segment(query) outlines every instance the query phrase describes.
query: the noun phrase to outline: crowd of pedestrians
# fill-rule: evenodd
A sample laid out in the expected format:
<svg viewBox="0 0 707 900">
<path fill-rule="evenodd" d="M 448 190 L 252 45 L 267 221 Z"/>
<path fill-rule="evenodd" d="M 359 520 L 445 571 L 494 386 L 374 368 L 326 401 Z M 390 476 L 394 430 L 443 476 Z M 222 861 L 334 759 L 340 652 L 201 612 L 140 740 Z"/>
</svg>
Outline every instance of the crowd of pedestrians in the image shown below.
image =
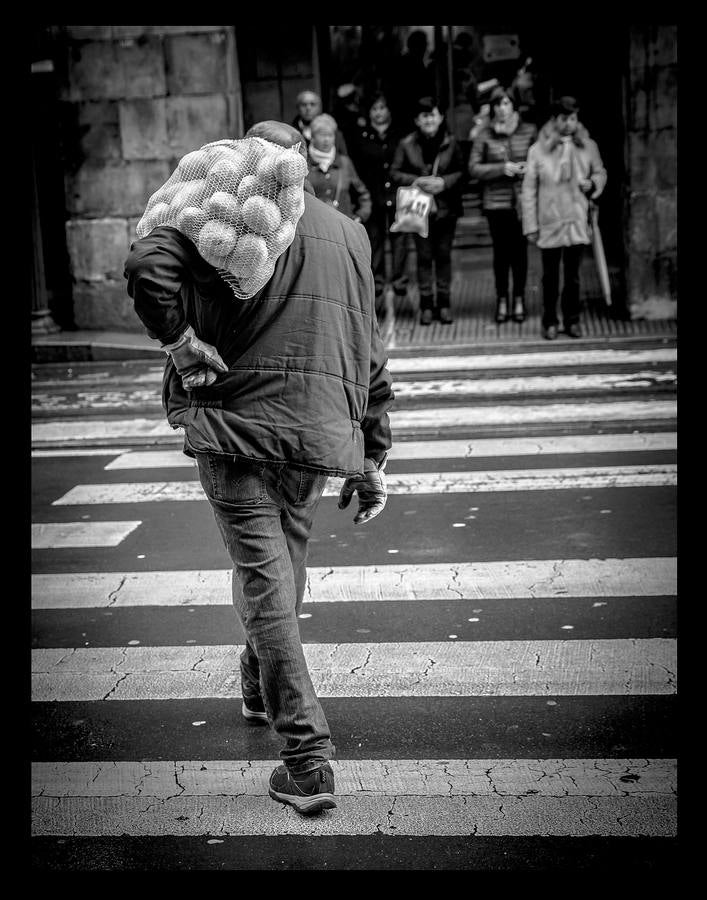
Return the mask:
<svg viewBox="0 0 707 900">
<path fill-rule="evenodd" d="M 291 123 L 304 135 L 308 146 L 309 179 L 317 197 L 365 227 L 371 244 L 376 313 L 385 316 L 384 292 L 387 284 L 399 298 L 407 294 L 409 238 L 405 231 L 393 230 L 400 188 L 414 186 L 431 197 L 426 232 L 411 229 L 415 252 L 420 324 L 429 325 L 435 318 L 443 324 L 451 323 L 452 248 L 458 220 L 463 215 L 462 193 L 469 178 L 478 185 L 481 208 L 491 235 L 497 323 L 525 321 L 529 242 L 542 252 L 543 336 L 550 341 L 558 337 L 558 299 L 565 334 L 579 338 L 579 269 L 583 247 L 591 243 L 590 213 L 607 180 L 598 148 L 579 119 L 577 99 L 566 95 L 552 104 L 549 120 L 537 129 L 527 85 L 494 86 L 469 135 L 471 146 L 467 164 L 460 143 L 448 128 L 442 105 L 434 95 L 434 82 L 423 62 L 426 44 L 424 32 L 412 32 L 402 63 L 406 66 L 405 77 L 394 80 L 386 93 L 379 90 L 365 97 L 353 83 L 339 86 L 335 107 L 338 118 L 322 112 L 322 99 L 312 91 L 304 91 L 297 97 L 297 114 Z M 385 272 L 388 246 L 392 271 Z M 563 270 L 563 290 L 559 291 L 561 265 Z"/>
</svg>

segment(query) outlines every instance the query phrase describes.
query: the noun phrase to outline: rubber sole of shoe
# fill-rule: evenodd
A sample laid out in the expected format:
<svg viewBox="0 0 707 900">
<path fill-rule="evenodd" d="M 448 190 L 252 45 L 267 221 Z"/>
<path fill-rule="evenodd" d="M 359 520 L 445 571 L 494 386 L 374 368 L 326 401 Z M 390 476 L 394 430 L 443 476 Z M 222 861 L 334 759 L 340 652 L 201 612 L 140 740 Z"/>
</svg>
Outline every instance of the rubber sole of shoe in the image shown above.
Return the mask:
<svg viewBox="0 0 707 900">
<path fill-rule="evenodd" d="M 266 724 L 268 721 L 266 712 L 251 711 L 243 702 L 241 711 L 244 718 L 249 721 L 258 722 Z"/>
<path fill-rule="evenodd" d="M 299 797 L 288 794 L 282 794 L 269 787 L 269 794 L 271 798 L 281 803 L 292 805 L 300 814 L 309 815 L 327 809 L 337 808 L 333 793 L 322 793 L 314 795 L 310 797 Z"/>
</svg>

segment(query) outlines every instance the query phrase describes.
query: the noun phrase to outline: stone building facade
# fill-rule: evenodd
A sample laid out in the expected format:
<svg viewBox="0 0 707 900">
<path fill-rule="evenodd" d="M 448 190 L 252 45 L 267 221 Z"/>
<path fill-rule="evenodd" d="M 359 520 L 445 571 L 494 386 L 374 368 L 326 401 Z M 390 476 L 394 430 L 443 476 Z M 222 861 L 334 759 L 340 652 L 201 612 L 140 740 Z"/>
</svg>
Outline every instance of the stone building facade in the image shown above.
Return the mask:
<svg viewBox="0 0 707 900">
<path fill-rule="evenodd" d="M 315 26 L 307 51 L 287 46 L 288 58 L 271 63 L 278 77 L 271 84 L 248 68 L 247 53 L 235 25 L 206 26 L 50 26 L 62 131 L 62 159 L 65 203 L 64 226 L 75 324 L 78 328 L 141 331 L 125 289 L 123 264 L 148 197 L 168 178 L 182 155 L 211 140 L 241 136 L 249 120 L 263 111 L 290 108 L 300 81 L 314 70 L 317 88 L 333 76 L 333 46 L 323 46 L 338 26 Z M 627 306 L 632 317 L 676 317 L 677 247 L 677 31 L 675 26 L 629 26 L 626 40 L 623 84 L 616 84 L 624 106 L 623 266 L 625 273 Z M 292 76 L 288 83 L 282 75 L 289 65 Z M 238 39 L 244 55 L 239 64 Z M 244 83 L 249 97 L 241 96 Z"/>
</svg>

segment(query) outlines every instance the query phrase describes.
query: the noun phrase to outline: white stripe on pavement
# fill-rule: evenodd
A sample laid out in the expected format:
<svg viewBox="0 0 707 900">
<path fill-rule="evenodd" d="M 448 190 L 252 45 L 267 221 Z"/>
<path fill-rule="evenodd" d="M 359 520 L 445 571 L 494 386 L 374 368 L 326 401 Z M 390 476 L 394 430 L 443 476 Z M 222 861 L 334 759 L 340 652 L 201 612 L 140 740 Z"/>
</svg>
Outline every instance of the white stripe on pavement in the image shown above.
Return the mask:
<svg viewBox="0 0 707 900">
<path fill-rule="evenodd" d="M 43 523 L 31 525 L 31 549 L 54 549 L 88 547 L 116 547 L 133 531 L 142 523 L 139 521 Z"/>
<path fill-rule="evenodd" d="M 608 597 L 675 596 L 677 591 L 677 562 L 675 557 L 612 559 L 503 561 L 476 563 L 324 567 L 308 567 L 305 602 L 368 602 L 469 599 L 486 600 L 589 597 L 602 598 Z M 231 569 L 205 570 L 95 573 L 39 574 L 31 576 L 32 609 L 105 608 L 124 608 L 138 606 L 180 606 L 231 605 Z"/>
<path fill-rule="evenodd" d="M 391 374 L 513 369 L 570 367 L 600 365 L 644 365 L 650 363 L 671 363 L 677 361 L 677 348 L 656 348 L 645 350 L 620 350 L 610 349 L 504 354 L 415 356 L 409 357 L 389 356 L 387 367 Z M 163 377 L 163 366 L 151 366 L 148 371 L 127 375 L 107 370 L 75 374 L 69 382 L 44 378 L 33 380 L 32 389 L 62 387 L 74 389 L 105 385 L 116 386 L 142 384 L 161 384 Z"/>
<path fill-rule="evenodd" d="M 674 385 L 678 382 L 675 374 L 643 370 L 630 373 L 606 373 L 541 376 L 514 376 L 502 378 L 474 379 L 467 378 L 408 381 L 394 380 L 393 387 L 397 399 L 440 398 L 502 396 L 510 395 L 527 396 L 540 393 L 555 394 L 586 391 L 609 392 L 622 388 L 642 388 L 663 384 Z M 147 407 L 162 408 L 159 389 L 154 391 L 119 389 L 113 387 L 109 390 L 80 391 L 74 394 L 34 393 L 32 399 L 32 409 L 46 411 L 70 411 Z"/>
<path fill-rule="evenodd" d="M 483 457 L 642 451 L 673 450 L 677 448 L 677 436 L 675 432 L 601 435 L 569 435 L 549 437 L 435 441 L 398 441 L 392 447 L 389 454 L 389 460 L 473 458 Z M 104 466 L 104 470 L 158 468 L 195 467 L 196 461 L 179 450 L 129 451 L 102 451 L 91 450 L 82 452 L 90 454 L 119 455 Z M 82 451 L 34 451 L 33 456 L 78 454 Z"/>
<path fill-rule="evenodd" d="M 131 836 L 202 836 L 207 837 L 253 835 L 305 835 L 310 839 L 326 835 L 464 836 L 673 837 L 677 832 L 676 798 L 664 795 L 628 797 L 475 797 L 471 803 L 466 796 L 434 797 L 401 797 L 360 794 L 343 798 L 335 811 L 312 817 L 301 816 L 293 810 L 276 804 L 269 797 L 233 796 L 231 791 L 219 797 L 181 797 L 175 780 L 175 796 L 164 800 L 116 797 L 94 798 L 33 798 L 32 803 L 32 836 L 50 835 Z"/>
<path fill-rule="evenodd" d="M 602 423 L 627 420 L 670 419 L 677 417 L 677 404 L 675 400 L 627 401 L 608 401 L 584 403 L 554 403 L 535 405 L 505 403 L 501 405 L 436 407 L 432 409 L 394 410 L 389 414 L 393 433 L 422 428 L 454 428 L 505 425 L 576 423 L 597 421 Z M 65 441 L 78 442 L 89 440 L 155 440 L 170 439 L 177 443 L 184 441 L 181 429 L 175 430 L 162 418 L 124 418 L 96 419 L 92 417 L 84 417 L 77 420 L 32 423 L 32 445 Z"/>
<path fill-rule="evenodd" d="M 676 759 L 593 759 L 589 758 L 497 759 L 433 759 L 333 760 L 337 797 L 371 794 L 403 796 L 475 796 L 610 797 L 672 795 L 676 792 Z M 180 761 L 151 760 L 147 761 L 32 762 L 32 797 L 136 797 L 166 800 L 174 797 L 176 784 L 181 788 L 180 797 L 237 796 L 262 796 L 273 768 L 280 764 L 281 760 L 250 760 Z"/>
<path fill-rule="evenodd" d="M 593 489 L 627 487 L 672 486 L 676 484 L 676 464 L 592 467 L 573 467 L 561 469 L 543 469 L 387 474 L 386 482 L 389 495 L 405 495 L 571 489 Z M 72 505 L 127 504 L 143 502 L 177 502 L 206 500 L 200 481 L 180 481 L 137 482 L 77 485 L 51 504 L 55 506 Z M 344 481 L 340 478 L 330 478 L 324 490 L 324 497 L 337 497 Z"/>
<path fill-rule="evenodd" d="M 508 354 L 458 355 L 420 357 L 389 357 L 387 367 L 391 374 L 454 371 L 462 371 L 551 367 L 574 367 L 584 365 L 642 364 L 660 362 L 676 362 L 678 351 L 674 348 L 659 348 L 651 350 L 591 350 Z"/>
<path fill-rule="evenodd" d="M 107 456 L 123 454 L 125 452 L 124 448 L 70 448 L 52 450 L 43 449 L 33 450 L 31 454 L 32 458 L 80 457 Z"/>
<path fill-rule="evenodd" d="M 438 380 L 394 381 L 393 388 L 397 399 L 429 398 L 434 399 L 442 396 L 447 400 L 453 397 L 477 397 L 511 395 L 521 397 L 539 393 L 557 394 L 562 392 L 601 391 L 614 391 L 620 388 L 643 388 L 661 384 L 676 384 L 677 380 L 675 374 L 641 371 L 629 374 L 601 373 L 588 375 L 580 374 L 545 376 L 523 376 L 472 380 L 467 378 Z"/>
<path fill-rule="evenodd" d="M 676 641 L 672 639 L 640 639 L 437 642 L 304 644 L 304 652 L 317 696 L 323 697 L 651 695 L 676 693 Z M 49 648 L 32 650 L 32 699 L 36 701 L 154 700 L 240 697 L 240 645 L 198 645 L 190 646 L 83 648 Z"/>
</svg>

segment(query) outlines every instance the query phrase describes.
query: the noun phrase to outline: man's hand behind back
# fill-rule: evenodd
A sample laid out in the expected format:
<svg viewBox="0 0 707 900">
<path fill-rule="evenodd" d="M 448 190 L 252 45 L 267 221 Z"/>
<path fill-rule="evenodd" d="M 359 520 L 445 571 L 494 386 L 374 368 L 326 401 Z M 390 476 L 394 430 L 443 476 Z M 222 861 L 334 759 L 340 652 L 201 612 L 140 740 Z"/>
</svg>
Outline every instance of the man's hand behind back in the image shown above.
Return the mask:
<svg viewBox="0 0 707 900">
<path fill-rule="evenodd" d="M 387 491 L 384 473 L 371 458 L 366 458 L 364 462 L 364 476 L 357 475 L 347 478 L 340 492 L 338 504 L 339 509 L 345 509 L 349 504 L 354 492 L 358 493 L 359 506 L 353 521 L 357 524 L 364 523 L 374 518 L 384 509 L 387 499 Z"/>
<path fill-rule="evenodd" d="M 222 359 L 215 347 L 198 339 L 192 326 L 188 326 L 178 341 L 161 347 L 172 357 L 176 370 L 180 374 L 184 388 L 190 390 L 196 387 L 210 386 L 217 378 L 217 374 L 228 372 L 228 367 Z"/>
</svg>

